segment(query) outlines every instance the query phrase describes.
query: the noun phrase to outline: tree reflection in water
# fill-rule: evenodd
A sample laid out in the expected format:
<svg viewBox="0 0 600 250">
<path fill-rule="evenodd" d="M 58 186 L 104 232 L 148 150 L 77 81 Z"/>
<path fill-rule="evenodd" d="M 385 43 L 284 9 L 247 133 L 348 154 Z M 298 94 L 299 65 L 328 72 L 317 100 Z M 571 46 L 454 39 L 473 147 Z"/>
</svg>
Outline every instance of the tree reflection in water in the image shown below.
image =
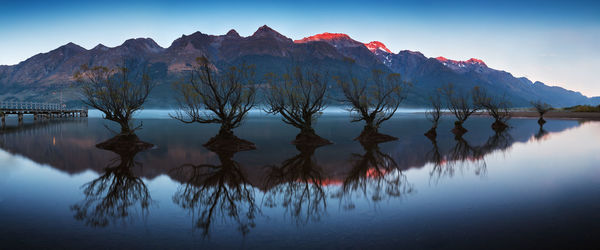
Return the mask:
<svg viewBox="0 0 600 250">
<path fill-rule="evenodd" d="M 220 161 L 220 165 L 202 164 L 198 165 L 188 164 L 182 166 L 174 170 L 184 177 L 187 181 L 178 190 L 173 197 L 174 202 L 191 213 L 194 217 L 198 216 L 196 223 L 196 227 L 202 229 L 204 237 L 209 235 L 212 221 L 216 218 L 220 218 L 224 221 L 230 220 L 237 224 L 239 231 L 244 235 L 248 233 L 255 225 L 254 221 L 255 217 L 259 210 L 255 203 L 255 189 L 248 183 L 246 175 L 241 170 L 240 164 L 232 159 L 236 151 L 217 151 L 216 153 Z"/>
<path fill-rule="evenodd" d="M 459 136 L 455 137 L 455 144 L 446 156 L 441 155 L 436 139 L 431 139 L 432 143 L 432 149 L 428 154 L 429 159 L 433 163 L 433 167 L 430 173 L 431 178 L 437 181 L 438 180 L 444 177 L 453 177 L 456 171 L 464 171 L 472 168 L 476 175 L 485 175 L 487 172 L 487 164 L 485 160 L 486 155 L 499 150 L 504 151 L 510 148 L 514 140 L 510 134 L 506 131 L 500 131 L 489 137 L 487 141 L 483 145 L 474 147 L 466 140 L 462 137 Z"/>
<path fill-rule="evenodd" d="M 543 128 L 543 124 L 541 124 L 540 126 L 539 124 L 539 129 L 537 133 L 534 136 L 535 140 L 537 141 L 541 141 L 547 139 L 548 132 Z"/>
<path fill-rule="evenodd" d="M 339 195 L 346 209 L 354 209 L 354 204 L 352 201 L 352 196 L 362 196 L 374 202 L 378 202 L 386 198 L 400 197 L 406 194 L 412 193 L 415 191 L 412 184 L 408 183 L 407 179 L 403 172 L 399 169 L 397 164 L 391 156 L 380 151 L 378 143 L 361 143 L 365 153 L 361 155 L 354 153 L 351 157 L 352 168 L 343 182 L 340 194 Z"/>
<path fill-rule="evenodd" d="M 279 166 L 268 166 L 268 173 L 265 181 L 267 189 L 265 200 L 265 205 L 269 207 L 276 207 L 279 203 L 297 224 L 305 224 L 311 221 L 319 221 L 321 217 L 326 211 L 326 190 L 324 189 L 323 170 L 316 162 L 314 158 L 314 152 L 320 146 L 306 145 L 296 145 L 297 150 L 301 152 L 293 157 L 286 160 Z"/>
<path fill-rule="evenodd" d="M 140 141 L 137 136 L 135 134 L 126 136 L 118 136 L 98 145 L 96 147 L 117 153 L 118 157 L 112 160 L 104 170 L 104 172 L 101 176 L 86 184 L 82 187 L 85 198 L 80 202 L 71 206 L 71 210 L 75 213 L 74 218 L 80 221 L 84 221 L 86 225 L 94 227 L 104 227 L 119 220 L 124 222 L 132 213 L 134 205 L 139 204 L 140 212 L 143 216 L 147 215 L 148 209 L 152 202 L 149 192 L 145 184 L 141 178 L 135 175 L 132 171 L 134 167 L 141 167 L 141 164 L 135 161 L 135 155 L 140 152 L 151 148 L 153 145 Z"/>
</svg>

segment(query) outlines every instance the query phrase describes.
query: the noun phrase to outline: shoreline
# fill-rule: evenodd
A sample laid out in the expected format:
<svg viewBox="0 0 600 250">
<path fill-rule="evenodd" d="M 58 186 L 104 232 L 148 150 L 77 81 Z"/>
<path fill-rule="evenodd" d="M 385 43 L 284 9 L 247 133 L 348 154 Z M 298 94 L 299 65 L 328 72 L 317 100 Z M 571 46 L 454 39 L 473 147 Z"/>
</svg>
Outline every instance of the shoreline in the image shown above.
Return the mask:
<svg viewBox="0 0 600 250">
<path fill-rule="evenodd" d="M 579 119 L 596 120 L 600 120 L 600 112 L 581 112 L 559 111 L 550 111 L 543 115 L 545 119 Z M 539 118 L 539 113 L 532 111 L 516 111 L 511 113 L 511 118 Z M 475 116 L 489 116 L 488 112 L 479 112 L 472 114 Z M 449 114 L 448 112 L 444 114 Z"/>
</svg>

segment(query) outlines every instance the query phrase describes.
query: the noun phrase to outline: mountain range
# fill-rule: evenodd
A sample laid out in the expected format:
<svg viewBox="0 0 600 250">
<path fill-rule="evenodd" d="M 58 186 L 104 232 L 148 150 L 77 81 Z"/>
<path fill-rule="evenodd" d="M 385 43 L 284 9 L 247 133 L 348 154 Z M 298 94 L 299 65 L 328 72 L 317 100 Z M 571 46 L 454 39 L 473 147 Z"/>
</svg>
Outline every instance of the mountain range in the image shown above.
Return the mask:
<svg viewBox="0 0 600 250">
<path fill-rule="evenodd" d="M 333 74 L 343 73 L 347 68 L 347 57 L 355 60 L 354 71 L 360 77 L 368 77 L 371 70 L 375 69 L 402 74 L 403 79 L 413 83 L 405 104 L 412 107 L 426 106 L 428 97 L 441 86 L 452 82 L 459 92 L 480 85 L 493 95 L 504 95 L 516 107 L 527 107 L 530 101 L 541 100 L 557 107 L 600 103 L 600 98 L 589 98 L 577 92 L 520 77 L 516 77 L 505 71 L 490 68 L 481 60 L 473 58 L 465 61 L 452 60 L 443 57 L 429 58 L 416 51 L 404 50 L 394 53 L 381 42 L 375 41 L 364 43 L 355 40 L 343 33 L 324 33 L 297 40 L 291 39 L 264 25 L 250 36 L 242 37 L 234 29 L 223 35 L 209 35 L 198 32 L 178 38 L 167 48 L 163 48 L 150 38 L 129 39 L 119 46 L 109 47 L 100 44 L 89 50 L 75 44 L 69 43 L 49 52 L 38 54 L 16 65 L 0 65 L 0 100 L 56 102 L 62 100 L 72 105 L 79 105 L 78 84 L 74 82 L 73 75 L 82 64 L 114 67 L 125 62 L 135 69 L 147 67 L 151 77 L 157 84 L 148 101 L 148 106 L 166 108 L 176 106 L 171 83 L 184 79 L 195 64 L 195 59 L 200 56 L 208 56 L 218 69 L 244 62 L 255 65 L 258 78 L 269 72 L 281 73 L 296 65 L 315 67 Z"/>
</svg>

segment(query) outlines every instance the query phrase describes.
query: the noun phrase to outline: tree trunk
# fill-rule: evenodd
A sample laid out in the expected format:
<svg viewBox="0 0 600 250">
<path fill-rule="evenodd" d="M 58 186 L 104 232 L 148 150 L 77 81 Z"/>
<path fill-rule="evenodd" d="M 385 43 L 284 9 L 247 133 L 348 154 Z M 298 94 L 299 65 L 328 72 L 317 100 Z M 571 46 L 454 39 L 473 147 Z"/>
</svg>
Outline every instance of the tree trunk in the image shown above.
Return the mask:
<svg viewBox="0 0 600 250">
<path fill-rule="evenodd" d="M 252 142 L 241 139 L 235 136 L 232 129 L 233 129 L 231 125 L 227 123 L 222 123 L 218 134 L 210 139 L 204 146 L 216 152 L 221 151 L 228 151 L 235 152 L 247 150 L 252 150 L 257 148 Z"/>
<path fill-rule="evenodd" d="M 120 122 L 121 130 L 121 134 L 124 135 L 132 134 L 132 132 L 128 122 Z"/>
<path fill-rule="evenodd" d="M 301 128 L 301 132 L 297 135 L 295 139 L 292 143 L 297 145 L 314 146 L 320 146 L 330 144 L 332 143 L 328 140 L 323 138 L 317 135 L 313 128 L 308 126 L 303 126 L 305 127 Z"/>
<path fill-rule="evenodd" d="M 224 123 L 224 124 L 221 125 L 218 135 L 218 137 L 223 138 L 233 138 L 235 137 L 232 130 L 232 126 Z"/>
<path fill-rule="evenodd" d="M 304 126 L 301 130 L 300 134 L 315 134 L 315 132 L 313 128 L 309 126 Z"/>
<path fill-rule="evenodd" d="M 378 133 L 378 129 L 375 125 L 374 127 L 373 121 L 371 121 L 366 123 L 363 129 L 363 133 L 369 135 L 377 134 Z"/>
<path fill-rule="evenodd" d="M 354 139 L 363 142 L 374 142 L 379 143 L 388 141 L 397 140 L 397 138 L 389 135 L 381 134 L 378 131 L 378 127 L 375 126 L 372 121 L 367 121 L 366 125 L 364 126 L 363 130 L 360 135 L 356 138 Z"/>
</svg>

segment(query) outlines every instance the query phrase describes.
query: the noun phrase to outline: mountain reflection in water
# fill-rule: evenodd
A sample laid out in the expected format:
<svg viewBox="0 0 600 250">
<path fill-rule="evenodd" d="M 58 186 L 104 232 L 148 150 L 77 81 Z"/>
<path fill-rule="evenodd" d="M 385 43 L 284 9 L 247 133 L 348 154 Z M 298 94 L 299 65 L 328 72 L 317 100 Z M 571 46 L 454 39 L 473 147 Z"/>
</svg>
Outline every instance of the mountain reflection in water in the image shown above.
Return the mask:
<svg viewBox="0 0 600 250">
<path fill-rule="evenodd" d="M 451 163 L 476 162 L 488 154 L 498 150 L 507 151 L 515 142 L 525 142 L 533 138 L 539 140 L 553 133 L 579 126 L 579 122 L 566 120 L 556 120 L 542 128 L 523 119 L 512 119 L 513 127 L 506 132 L 498 134 L 485 127 L 475 129 L 463 138 L 455 138 L 449 133 L 441 133 L 434 143 L 422 135 L 422 126 L 418 124 L 410 124 L 412 120 L 405 121 L 393 120 L 387 129 L 390 133 L 400 137 L 399 141 L 394 141 L 377 145 L 373 148 L 365 147 L 346 135 L 359 127 L 338 126 L 336 119 L 328 123 L 326 119 L 318 124 L 329 133 L 323 133 L 333 138 L 334 145 L 322 147 L 321 154 L 312 160 L 323 162 L 322 178 L 339 180 L 341 184 L 345 178 L 344 174 L 351 174 L 352 166 L 347 162 L 350 157 L 357 157 L 350 152 L 369 152 L 383 146 L 386 157 L 398 169 L 420 168 L 429 163 Z M 103 120 L 91 118 L 87 119 L 58 120 L 29 123 L 19 126 L 8 126 L 0 132 L 2 149 L 12 153 L 22 155 L 35 161 L 71 174 L 80 173 L 89 169 L 102 174 L 106 163 L 114 157 L 109 151 L 96 149 L 96 144 L 111 137 L 111 133 L 105 129 Z M 144 129 L 138 132 L 139 137 L 143 140 L 156 145 L 154 149 L 141 153 L 138 160 L 145 167 L 134 170 L 136 174 L 151 179 L 164 174 L 169 175 L 172 168 L 193 162 L 198 163 L 214 162 L 219 159 L 218 155 L 203 147 L 202 143 L 216 131 L 214 127 L 209 129 L 182 125 L 170 120 L 157 120 L 144 120 Z M 257 177 L 258 172 L 263 175 L 262 166 L 277 165 L 297 151 L 290 142 L 293 138 L 293 130 L 283 127 L 276 118 L 268 121 L 247 124 L 245 129 L 240 129 L 242 138 L 250 140 L 259 146 L 258 150 L 246 152 L 237 160 L 248 163 L 244 166 L 250 170 L 250 182 L 259 187 L 266 178 Z M 397 131 L 394 122 L 404 124 Z M 426 124 L 425 119 L 416 119 L 422 123 Z M 488 120 L 478 119 L 484 125 Z M 306 157 L 307 153 L 301 154 L 296 157 Z M 270 123 L 265 128 L 263 123 Z"/>
<path fill-rule="evenodd" d="M 486 156 L 495 152 L 507 152 L 516 143 L 547 138 L 555 133 L 579 126 L 577 121 L 553 120 L 543 128 L 538 127 L 534 119 L 513 119 L 509 130 L 498 134 L 489 129 L 489 119 L 475 118 L 467 124 L 470 132 L 464 137 L 455 138 L 450 132 L 451 121 L 447 120 L 440 125 L 437 139 L 431 140 L 422 135 L 428 121 L 416 115 L 391 120 L 382 128 L 382 132 L 398 137 L 398 141 L 375 144 L 361 144 L 351 139 L 362 128 L 347 122 L 346 117 L 322 117 L 316 128 L 323 137 L 331 139 L 334 144 L 320 147 L 295 146 L 290 143 L 297 131 L 282 125 L 278 119 L 259 117 L 252 118 L 236 133 L 241 138 L 254 142 L 258 149 L 244 152 L 210 151 L 201 145 L 219 129 L 214 126 L 186 126 L 171 120 L 153 119 L 144 120 L 144 128 L 138 132 L 139 138 L 155 145 L 153 149 L 141 148 L 127 152 L 97 149 L 96 144 L 112 136 L 101 119 L 77 119 L 35 122 L 27 122 L 21 125 L 9 124 L 1 130 L 0 148 L 13 154 L 18 154 L 68 174 L 76 174 L 91 170 L 99 175 L 81 188 L 84 198 L 71 206 L 75 218 L 92 227 L 104 227 L 116 222 L 143 217 L 152 212 L 153 200 L 145 182 L 166 175 L 179 186 L 171 198 L 173 203 L 192 217 L 194 228 L 200 229 L 205 237 L 210 235 L 215 222 L 235 226 L 242 235 L 246 235 L 257 226 L 256 217 L 264 216 L 263 209 L 281 209 L 292 224 L 303 225 L 318 222 L 328 214 L 328 207 L 334 201 L 345 211 L 355 209 L 357 201 L 372 204 L 418 194 L 418 190 L 405 173 L 409 170 L 426 167 L 432 182 L 462 173 L 485 176 L 487 172 Z"/>
</svg>

